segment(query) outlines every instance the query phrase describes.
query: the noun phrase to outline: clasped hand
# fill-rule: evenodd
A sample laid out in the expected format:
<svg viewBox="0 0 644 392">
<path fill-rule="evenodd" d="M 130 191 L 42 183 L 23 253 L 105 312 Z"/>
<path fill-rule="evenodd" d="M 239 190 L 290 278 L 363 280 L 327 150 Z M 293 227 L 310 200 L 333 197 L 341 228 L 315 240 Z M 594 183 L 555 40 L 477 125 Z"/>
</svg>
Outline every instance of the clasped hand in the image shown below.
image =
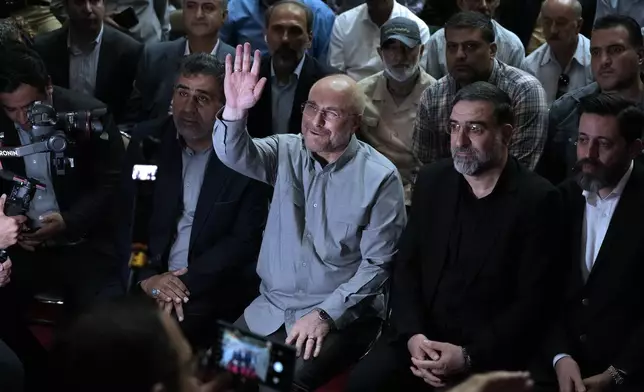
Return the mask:
<svg viewBox="0 0 644 392">
<path fill-rule="evenodd" d="M 37 246 L 46 241 L 54 239 L 62 234 L 66 228 L 66 224 L 61 214 L 57 212 L 42 215 L 40 218 L 41 227 L 31 233 L 23 233 L 18 236 L 18 244 L 27 251 L 34 251 Z"/>
<path fill-rule="evenodd" d="M 178 277 L 188 272 L 187 267 L 179 270 L 171 272 L 167 272 L 162 274 L 153 276 L 141 282 L 141 288 L 147 295 L 156 300 L 160 308 L 170 314 L 174 308 L 178 321 L 182 322 L 184 318 L 183 304 L 189 301 L 190 292 L 185 285 Z"/>
<path fill-rule="evenodd" d="M 444 387 L 445 383 L 444 378 L 460 373 L 465 369 L 466 362 L 461 347 L 447 343 L 431 341 L 421 334 L 417 334 L 408 340 L 408 349 L 411 355 L 411 359 L 413 366 L 410 367 L 411 372 L 416 376 L 420 378 L 433 387 Z"/>
<path fill-rule="evenodd" d="M 326 321 L 321 319 L 317 310 L 314 310 L 301 318 L 297 321 L 291 330 L 285 342 L 290 345 L 295 345 L 297 357 L 303 354 L 302 358 L 306 360 L 318 357 L 321 351 L 324 340 L 330 331 L 330 324 Z"/>
</svg>

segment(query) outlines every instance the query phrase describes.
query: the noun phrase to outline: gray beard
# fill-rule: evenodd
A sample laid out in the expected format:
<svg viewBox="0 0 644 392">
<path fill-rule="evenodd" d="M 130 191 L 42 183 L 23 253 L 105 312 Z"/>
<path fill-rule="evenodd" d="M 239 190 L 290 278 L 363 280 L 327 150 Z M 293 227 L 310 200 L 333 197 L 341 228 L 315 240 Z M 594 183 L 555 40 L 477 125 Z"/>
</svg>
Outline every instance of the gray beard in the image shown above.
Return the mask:
<svg viewBox="0 0 644 392">
<path fill-rule="evenodd" d="M 485 152 L 473 149 L 473 147 L 469 147 L 468 150 L 473 150 L 475 154 L 474 158 L 456 155 L 457 149 L 453 148 L 452 149 L 453 164 L 456 171 L 463 175 L 472 176 L 482 173 L 494 166 L 495 163 L 499 161 L 503 153 L 503 145 L 499 137 L 495 142 L 493 149 L 489 152 Z"/>
</svg>

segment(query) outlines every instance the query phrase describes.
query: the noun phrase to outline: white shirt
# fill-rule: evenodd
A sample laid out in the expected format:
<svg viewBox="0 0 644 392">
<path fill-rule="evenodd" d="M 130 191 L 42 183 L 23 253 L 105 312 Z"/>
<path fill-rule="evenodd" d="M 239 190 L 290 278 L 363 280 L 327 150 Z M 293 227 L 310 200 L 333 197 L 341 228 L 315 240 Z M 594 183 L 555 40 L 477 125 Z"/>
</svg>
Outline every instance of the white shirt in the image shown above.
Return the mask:
<svg viewBox="0 0 644 392">
<path fill-rule="evenodd" d="M 218 39 L 210 54 L 214 56 L 216 56 L 217 51 L 220 45 L 220 40 Z M 185 50 L 184 52 L 184 56 L 187 56 L 191 54 L 191 53 L 188 40 L 186 40 Z"/>
<path fill-rule="evenodd" d="M 525 49 L 521 41 L 517 35 L 506 29 L 493 19 L 492 21 L 495 34 L 495 42 L 497 46 L 496 58 L 502 62 L 513 67 L 520 68 L 525 57 Z M 445 30 L 442 28 L 433 34 L 426 49 L 428 63 L 426 69 L 429 74 L 438 80 L 448 73 L 446 62 L 446 47 Z"/>
<path fill-rule="evenodd" d="M 591 193 L 587 191 L 583 191 L 583 195 L 586 199 L 585 212 L 582 225 L 581 254 L 582 255 L 581 266 L 584 283 L 588 279 L 600 250 L 611 220 L 625 187 L 629 180 L 633 169 L 633 163 L 632 161 L 629 168 L 609 195 L 602 199 L 597 193 Z M 553 360 L 553 367 L 561 359 L 570 355 L 566 354 L 557 354 Z"/>
<path fill-rule="evenodd" d="M 330 65 L 344 72 L 357 81 L 375 74 L 385 69 L 376 48 L 380 47 L 380 28 L 369 17 L 367 5 L 363 4 L 339 15 L 335 20 L 332 31 L 328 56 Z M 430 38 L 430 32 L 426 24 L 406 7 L 394 1 L 393 9 L 389 19 L 397 17 L 405 17 L 417 23 L 420 31 L 422 45 L 427 45 Z M 427 58 L 426 49 L 420 61 L 421 66 L 426 64 Z"/>
<path fill-rule="evenodd" d="M 105 27 L 101 27 L 99 34 L 91 44 L 91 48 L 84 50 L 78 47 L 71 42 L 71 36 L 68 35 L 67 43 L 69 54 L 69 84 L 70 90 L 82 93 L 90 96 L 94 96 L 96 84 L 96 78 L 103 32 Z"/>
<path fill-rule="evenodd" d="M 562 89 L 565 92 L 571 91 L 578 88 L 586 86 L 594 81 L 591 68 L 590 43 L 589 39 L 579 33 L 577 47 L 571 62 L 565 68 L 560 65 L 552 53 L 549 46 L 546 42 L 529 55 L 523 63 L 522 69 L 534 75 L 541 83 L 544 88 L 549 104 L 556 100 L 559 84 L 559 78 L 561 74 L 566 74 L 569 78 L 569 83 L 567 87 Z"/>
</svg>

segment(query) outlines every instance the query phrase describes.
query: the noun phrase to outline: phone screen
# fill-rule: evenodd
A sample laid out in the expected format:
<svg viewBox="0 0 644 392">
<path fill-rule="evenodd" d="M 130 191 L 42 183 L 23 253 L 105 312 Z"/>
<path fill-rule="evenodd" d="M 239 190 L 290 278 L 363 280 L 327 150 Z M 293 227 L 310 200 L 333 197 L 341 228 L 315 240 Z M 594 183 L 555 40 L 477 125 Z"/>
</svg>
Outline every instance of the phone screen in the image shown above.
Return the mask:
<svg viewBox="0 0 644 392">
<path fill-rule="evenodd" d="M 136 181 L 156 181 L 156 175 L 158 167 L 155 165 L 147 165 L 135 164 L 133 168 L 132 175 L 132 179 Z"/>
<path fill-rule="evenodd" d="M 215 360 L 218 367 L 246 381 L 267 385 L 279 391 L 291 391 L 295 361 L 295 348 L 279 343 L 273 342 L 260 336 L 225 323 L 219 322 L 219 341 Z"/>
</svg>

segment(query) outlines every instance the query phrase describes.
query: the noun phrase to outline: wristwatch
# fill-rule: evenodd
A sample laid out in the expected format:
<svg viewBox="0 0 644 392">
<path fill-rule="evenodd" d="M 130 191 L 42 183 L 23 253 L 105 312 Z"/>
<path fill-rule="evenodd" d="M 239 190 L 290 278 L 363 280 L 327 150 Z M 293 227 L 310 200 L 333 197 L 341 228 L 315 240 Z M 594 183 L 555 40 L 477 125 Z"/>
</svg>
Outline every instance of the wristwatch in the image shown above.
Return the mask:
<svg viewBox="0 0 644 392">
<path fill-rule="evenodd" d="M 326 322 L 332 327 L 334 327 L 334 321 L 326 311 L 320 308 L 316 308 L 313 310 L 317 311 L 319 319 Z"/>
<path fill-rule="evenodd" d="M 615 385 L 622 385 L 624 382 L 624 376 L 626 376 L 625 372 L 619 369 L 617 369 L 613 366 L 611 365 L 608 369 L 608 371 Z"/>
</svg>

